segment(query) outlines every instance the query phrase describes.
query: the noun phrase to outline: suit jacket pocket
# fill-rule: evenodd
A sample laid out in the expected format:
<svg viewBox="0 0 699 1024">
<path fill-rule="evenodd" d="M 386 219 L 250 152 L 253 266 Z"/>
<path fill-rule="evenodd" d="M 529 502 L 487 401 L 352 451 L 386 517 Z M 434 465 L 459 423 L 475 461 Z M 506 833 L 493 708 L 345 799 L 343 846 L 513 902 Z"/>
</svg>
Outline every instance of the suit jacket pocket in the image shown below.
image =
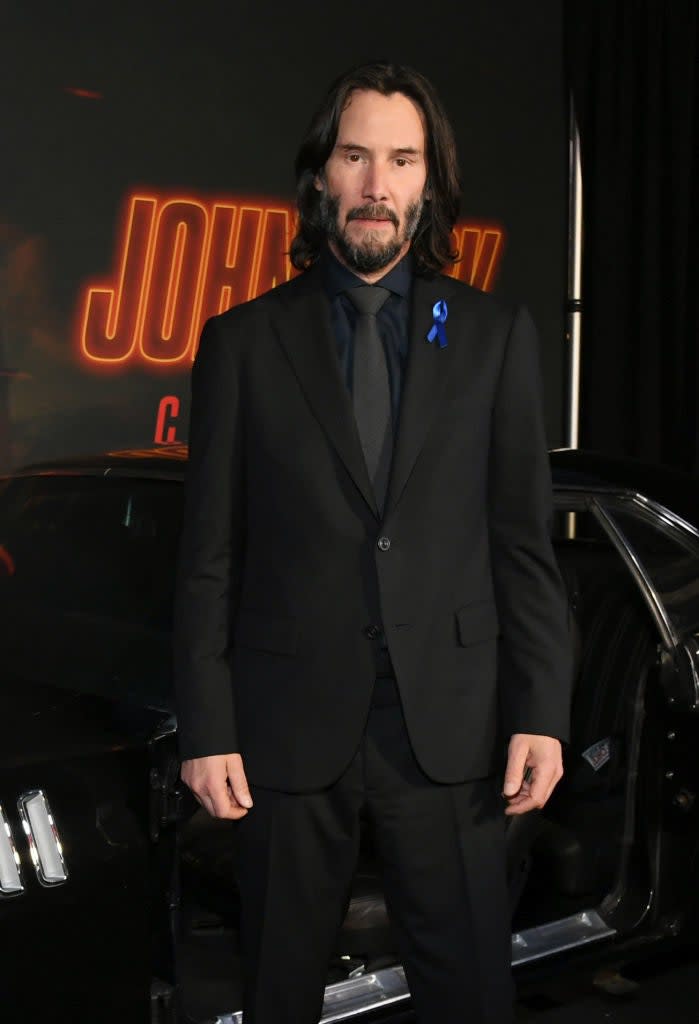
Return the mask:
<svg viewBox="0 0 699 1024">
<path fill-rule="evenodd" d="M 499 634 L 499 624 L 495 602 L 491 600 L 486 600 L 465 605 L 456 610 L 455 614 L 457 622 L 459 643 L 464 647 L 487 639 L 494 639 Z"/>
<path fill-rule="evenodd" d="M 234 629 L 233 639 L 235 647 L 245 647 L 282 654 L 292 655 L 296 653 L 298 648 L 299 624 L 298 619 L 291 617 L 277 616 L 266 612 L 243 608 L 239 610 Z"/>
</svg>

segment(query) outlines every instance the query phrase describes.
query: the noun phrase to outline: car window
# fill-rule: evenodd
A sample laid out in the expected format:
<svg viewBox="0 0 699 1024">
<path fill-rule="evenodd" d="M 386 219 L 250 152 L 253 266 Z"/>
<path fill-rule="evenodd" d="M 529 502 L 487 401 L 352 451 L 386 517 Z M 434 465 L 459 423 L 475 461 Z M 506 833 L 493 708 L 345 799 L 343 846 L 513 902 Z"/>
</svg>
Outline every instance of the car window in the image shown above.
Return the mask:
<svg viewBox="0 0 699 1024">
<path fill-rule="evenodd" d="M 552 530 L 553 548 L 567 595 L 567 619 L 573 667 L 573 694 L 570 749 L 587 761 L 590 777 L 611 759 L 609 772 L 618 770 L 628 697 L 641 685 L 643 667 L 655 663 L 657 647 L 662 641 L 660 622 L 647 602 L 637 577 L 625 560 L 615 539 L 599 516 L 592 495 L 556 493 Z"/>
<path fill-rule="evenodd" d="M 595 513 L 584 498 L 578 500 L 566 495 L 558 495 L 551 525 L 551 536 L 555 555 L 567 592 L 569 601 L 573 609 L 579 603 L 583 590 L 585 594 L 585 604 L 595 615 L 599 606 L 614 590 L 618 595 L 638 591 L 638 585 L 629 569 Z M 621 597 L 617 603 L 623 603 Z"/>
<path fill-rule="evenodd" d="M 182 513 L 182 488 L 179 482 L 99 476 L 46 476 L 15 478 L 0 494 L 0 642 L 5 666 L 30 679 L 115 691 L 163 692 L 167 679 L 176 556 Z"/>
<path fill-rule="evenodd" d="M 181 517 L 179 485 L 170 482 L 68 476 L 19 479 L 0 498 L 0 600 L 28 600 L 65 611 L 101 615 L 162 629 L 170 628 L 170 608 L 166 598 L 171 593 L 177 542 Z"/>
<path fill-rule="evenodd" d="M 564 494 L 556 496 L 551 528 L 551 535 L 554 545 L 568 541 L 575 542 L 579 547 L 598 548 L 612 551 L 613 547 L 606 532 L 591 509 L 586 499 L 575 499 Z"/>
<path fill-rule="evenodd" d="M 676 631 L 681 635 L 699 629 L 699 538 L 679 524 L 659 514 L 635 498 L 604 500 L 604 508 L 613 519 L 653 585 Z"/>
</svg>

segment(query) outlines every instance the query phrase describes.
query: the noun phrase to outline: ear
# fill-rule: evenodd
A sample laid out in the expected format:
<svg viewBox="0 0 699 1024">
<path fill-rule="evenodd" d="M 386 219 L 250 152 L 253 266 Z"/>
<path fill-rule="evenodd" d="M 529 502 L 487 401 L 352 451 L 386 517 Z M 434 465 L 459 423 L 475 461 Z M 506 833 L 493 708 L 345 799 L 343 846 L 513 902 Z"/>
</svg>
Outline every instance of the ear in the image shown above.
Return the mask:
<svg viewBox="0 0 699 1024">
<path fill-rule="evenodd" d="M 313 179 L 314 186 L 317 190 L 322 192 L 324 189 L 324 185 L 323 180 L 320 174 L 316 174 Z"/>
</svg>

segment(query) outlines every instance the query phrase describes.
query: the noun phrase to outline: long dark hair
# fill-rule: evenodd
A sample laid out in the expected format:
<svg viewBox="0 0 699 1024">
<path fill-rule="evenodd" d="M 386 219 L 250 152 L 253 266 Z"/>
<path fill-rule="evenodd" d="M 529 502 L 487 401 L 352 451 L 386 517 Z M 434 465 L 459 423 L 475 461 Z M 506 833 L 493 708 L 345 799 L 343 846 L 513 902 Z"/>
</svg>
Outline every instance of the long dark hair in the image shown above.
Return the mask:
<svg viewBox="0 0 699 1024">
<path fill-rule="evenodd" d="M 295 161 L 297 200 L 299 215 L 298 231 L 290 247 L 291 262 L 298 269 L 307 269 L 317 258 L 326 236 L 319 214 L 321 194 L 314 184 L 315 177 L 321 172 L 335 145 L 340 118 L 354 90 L 371 90 L 387 95 L 402 93 L 417 104 L 424 116 L 426 128 L 427 181 L 425 192 L 429 199 L 425 204 L 411 247 L 418 271 L 437 272 L 458 257 L 453 250 L 451 232 L 458 214 L 461 191 L 457 156 L 452 127 L 433 86 L 423 75 L 409 67 L 378 62 L 354 67 L 334 81 L 312 119 Z"/>
</svg>

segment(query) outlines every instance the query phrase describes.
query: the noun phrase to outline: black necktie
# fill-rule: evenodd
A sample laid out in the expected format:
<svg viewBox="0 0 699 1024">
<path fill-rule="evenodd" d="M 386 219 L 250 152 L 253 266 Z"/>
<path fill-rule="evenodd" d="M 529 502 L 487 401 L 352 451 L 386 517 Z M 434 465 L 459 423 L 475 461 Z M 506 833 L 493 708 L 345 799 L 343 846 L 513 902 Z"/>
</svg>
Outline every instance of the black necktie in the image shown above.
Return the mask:
<svg viewBox="0 0 699 1024">
<path fill-rule="evenodd" d="M 391 294 L 389 290 L 376 286 L 367 285 L 350 289 L 346 292 L 358 312 L 354 333 L 353 384 L 352 392 L 354 412 L 368 470 L 373 486 L 379 511 L 382 515 L 387 490 L 393 447 L 393 429 L 387 361 L 377 322 L 376 315 Z"/>
</svg>

